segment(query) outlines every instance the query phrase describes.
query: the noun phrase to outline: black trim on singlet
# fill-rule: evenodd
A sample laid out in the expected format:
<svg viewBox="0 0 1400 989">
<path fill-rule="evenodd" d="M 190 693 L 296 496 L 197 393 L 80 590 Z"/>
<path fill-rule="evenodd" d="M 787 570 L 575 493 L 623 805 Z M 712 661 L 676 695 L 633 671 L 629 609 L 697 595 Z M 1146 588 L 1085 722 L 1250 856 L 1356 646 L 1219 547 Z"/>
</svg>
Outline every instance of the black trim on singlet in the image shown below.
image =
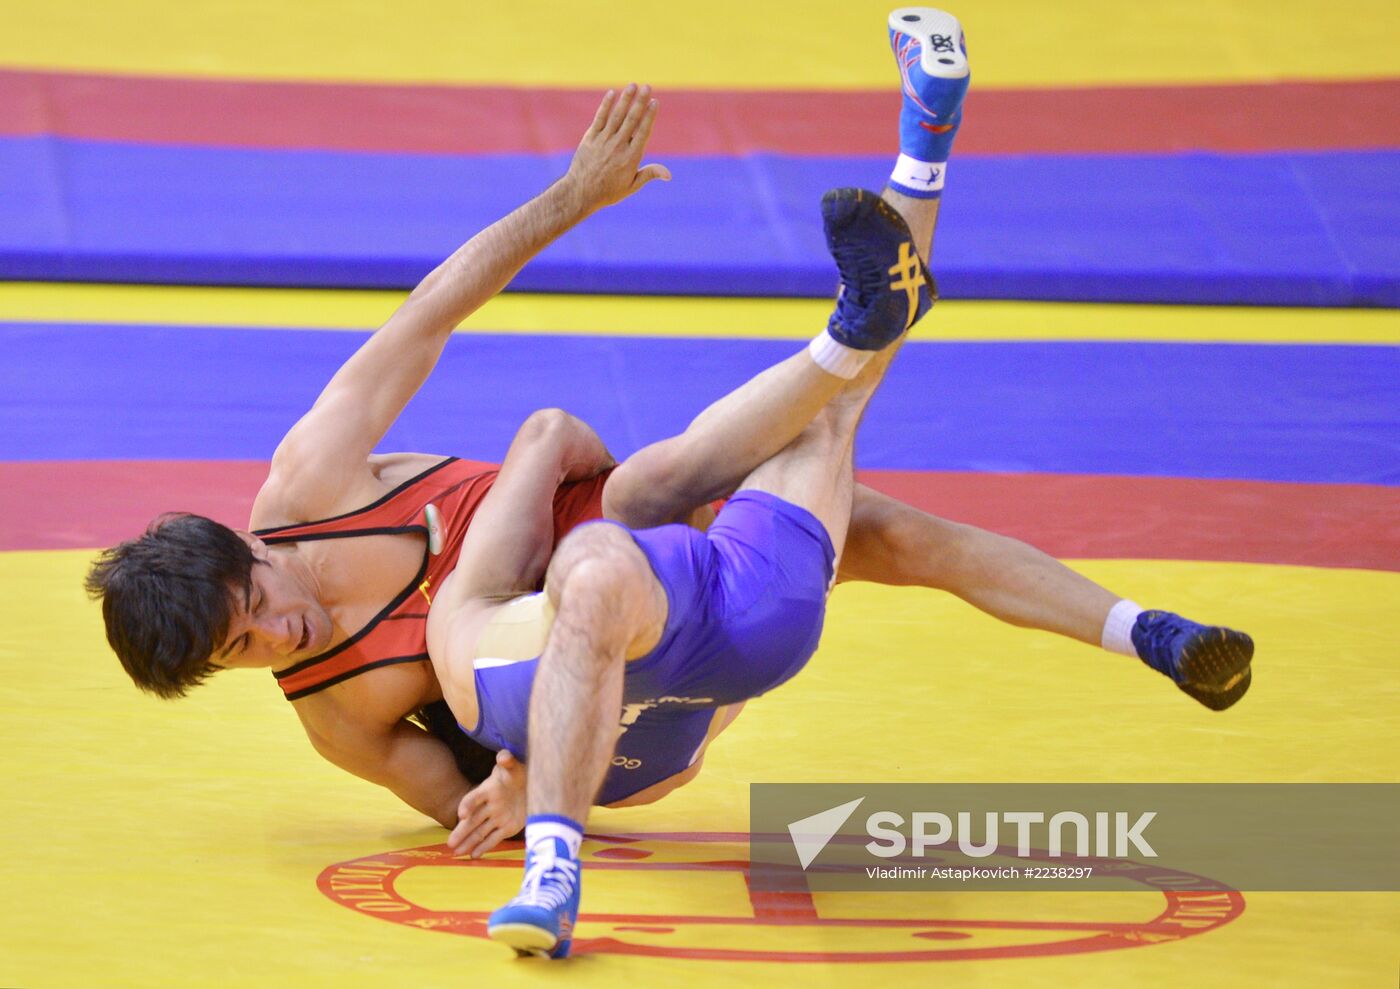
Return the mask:
<svg viewBox="0 0 1400 989">
<path fill-rule="evenodd" d="M 428 652 L 413 655 L 383 659 L 342 673 L 323 682 L 314 685 L 285 695 L 288 701 L 294 701 L 310 695 L 371 670 L 391 665 L 430 660 Z"/>
<path fill-rule="evenodd" d="M 412 524 L 401 526 L 390 526 L 359 529 L 348 529 L 332 531 L 282 536 L 261 537 L 267 545 L 277 545 L 287 542 L 313 541 L 362 536 L 418 533 L 427 535 L 428 529 L 425 525 Z"/>
<path fill-rule="evenodd" d="M 458 462 L 461 458 L 450 457 L 403 482 L 392 490 L 375 501 L 360 508 L 339 515 L 313 521 L 301 522 L 255 530 L 253 534 L 263 538 L 267 535 L 298 528 L 320 525 L 343 520 L 379 507 L 395 497 L 411 486 L 450 464 Z"/>
<path fill-rule="evenodd" d="M 273 671 L 274 676 L 278 681 L 328 660 L 362 640 L 382 621 L 415 593 L 428 573 L 431 555 L 425 546 L 423 553 L 423 559 L 416 577 L 383 609 L 362 628 L 343 642 L 318 656 L 313 657 L 280 671 Z M 374 668 L 375 664 L 369 664 L 362 667 L 357 667 L 351 674 Z M 328 682 L 336 682 L 344 677 L 337 677 Z"/>
</svg>

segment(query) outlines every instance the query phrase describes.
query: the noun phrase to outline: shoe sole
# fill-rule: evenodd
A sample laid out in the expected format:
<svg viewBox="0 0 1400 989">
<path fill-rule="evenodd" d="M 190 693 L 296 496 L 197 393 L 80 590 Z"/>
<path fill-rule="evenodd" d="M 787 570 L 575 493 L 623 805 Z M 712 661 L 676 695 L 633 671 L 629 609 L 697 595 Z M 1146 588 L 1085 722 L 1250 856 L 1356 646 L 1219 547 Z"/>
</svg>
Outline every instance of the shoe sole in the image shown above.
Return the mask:
<svg viewBox="0 0 1400 989">
<path fill-rule="evenodd" d="M 912 37 L 921 45 L 920 68 L 929 76 L 950 79 L 966 78 L 970 70 L 968 60 L 963 51 L 963 31 L 957 17 L 935 8 L 908 7 L 894 10 L 888 17 L 888 26 L 894 32 Z M 939 50 L 932 39 L 936 36 L 952 40 L 952 51 Z"/>
<path fill-rule="evenodd" d="M 504 944 L 512 948 L 521 956 L 549 957 L 558 942 L 558 938 L 548 930 L 527 924 L 512 923 L 488 926 L 488 936 L 493 940 Z"/>
<path fill-rule="evenodd" d="M 1223 710 L 1233 705 L 1246 694 L 1252 681 L 1251 666 L 1255 645 L 1249 635 L 1229 629 L 1209 629 L 1196 635 L 1185 644 L 1178 668 L 1183 680 L 1177 684 L 1179 689 L 1211 710 Z"/>
<path fill-rule="evenodd" d="M 835 252 L 835 239 L 872 214 L 879 218 L 900 241 L 907 242 L 913 249 L 913 235 L 904 217 L 880 195 L 857 187 L 842 187 L 829 190 L 823 195 L 821 206 L 824 232 L 830 248 Z M 932 307 L 939 299 L 937 285 L 923 258 L 917 257 L 918 267 L 924 281 L 924 291 L 928 299 L 928 307 Z M 903 332 L 907 332 L 921 317 L 916 307 L 906 320 Z M 889 344 L 879 347 L 858 349 L 880 350 Z"/>
<path fill-rule="evenodd" d="M 863 206 L 869 206 L 888 224 L 901 240 L 912 242 L 913 237 L 907 222 L 901 214 L 878 194 L 856 187 L 843 187 L 829 190 L 823 195 L 822 210 L 824 223 L 832 232 L 842 232 L 864 216 Z M 847 206 L 838 217 L 835 213 L 838 206 Z"/>
</svg>

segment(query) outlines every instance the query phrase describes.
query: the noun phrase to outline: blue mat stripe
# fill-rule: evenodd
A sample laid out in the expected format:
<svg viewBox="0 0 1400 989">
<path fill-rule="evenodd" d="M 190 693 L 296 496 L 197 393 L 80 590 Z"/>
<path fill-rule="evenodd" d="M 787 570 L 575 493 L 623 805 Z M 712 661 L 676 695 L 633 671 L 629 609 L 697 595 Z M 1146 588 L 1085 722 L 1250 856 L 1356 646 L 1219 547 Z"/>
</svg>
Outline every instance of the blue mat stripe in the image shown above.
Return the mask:
<svg viewBox="0 0 1400 989">
<path fill-rule="evenodd" d="M 1162 302 L 1400 306 L 1400 198 L 1394 193 L 1400 151 L 1244 155 L 1066 156 L 975 158 L 955 161 L 939 236 L 938 271 L 945 296 Z M 0 278 L 408 288 L 458 244 L 564 172 L 568 156 L 458 156 L 275 151 L 138 145 L 39 137 L 0 139 Z M 516 281 L 517 289 L 675 294 L 827 295 L 835 277 L 818 228 L 816 202 L 830 185 L 881 186 L 890 166 L 884 158 L 809 158 L 759 155 L 741 158 L 680 158 L 670 162 L 677 179 L 597 216 L 545 252 Z"/>
<path fill-rule="evenodd" d="M 916 343 L 906 346 L 866 420 L 857 457 L 862 466 L 882 469 L 1054 472 L 1400 484 L 1400 347 L 1036 342 L 1032 343 Z M 363 335 L 306 331 L 0 324 L 0 460 L 153 459 L 264 459 Z M 536 407 L 560 405 L 592 422 L 618 456 L 679 430 L 710 401 L 798 348 L 791 341 L 771 341 L 473 335 L 453 337 L 437 372 L 384 442 L 383 449 L 410 449 L 498 459 L 521 420 Z"/>
</svg>

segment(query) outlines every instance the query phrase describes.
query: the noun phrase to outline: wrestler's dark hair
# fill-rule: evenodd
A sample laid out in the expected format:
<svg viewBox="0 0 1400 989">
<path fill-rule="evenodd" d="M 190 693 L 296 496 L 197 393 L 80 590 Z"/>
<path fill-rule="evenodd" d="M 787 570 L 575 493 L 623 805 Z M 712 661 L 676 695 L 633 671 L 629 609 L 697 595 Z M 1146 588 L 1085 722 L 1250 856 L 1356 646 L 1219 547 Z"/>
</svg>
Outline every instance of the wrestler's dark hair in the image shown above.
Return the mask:
<svg viewBox="0 0 1400 989">
<path fill-rule="evenodd" d="M 164 698 L 181 697 L 216 671 L 209 658 L 226 637 L 231 619 L 232 595 L 250 588 L 254 557 L 248 545 L 230 528 L 204 517 L 186 513 L 167 513 L 154 520 L 143 535 L 104 551 L 90 569 L 84 585 L 90 597 L 101 600 L 108 642 L 137 687 Z"/>
</svg>

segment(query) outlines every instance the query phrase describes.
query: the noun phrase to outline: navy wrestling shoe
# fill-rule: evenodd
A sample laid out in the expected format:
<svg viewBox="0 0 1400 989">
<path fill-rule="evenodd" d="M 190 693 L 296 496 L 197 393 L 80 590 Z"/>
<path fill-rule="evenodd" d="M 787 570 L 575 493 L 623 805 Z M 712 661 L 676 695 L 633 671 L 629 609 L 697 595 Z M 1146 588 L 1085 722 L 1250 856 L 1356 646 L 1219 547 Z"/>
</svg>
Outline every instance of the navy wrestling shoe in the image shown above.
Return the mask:
<svg viewBox="0 0 1400 989">
<path fill-rule="evenodd" d="M 525 873 L 520 893 L 506 905 L 492 913 L 488 921 L 488 936 L 513 948 L 518 955 L 563 958 L 569 954 L 580 901 L 580 863 L 571 855 L 564 841 L 557 838 L 548 838 L 538 842 L 527 851 Z"/>
<path fill-rule="evenodd" d="M 1250 667 L 1254 650 L 1253 640 L 1247 634 L 1223 627 L 1201 625 L 1170 612 L 1149 610 L 1139 615 L 1131 631 L 1131 639 L 1141 659 L 1148 665 L 1171 678 L 1180 690 L 1212 710 L 1223 710 L 1233 705 L 1248 691 L 1253 676 Z"/>
<path fill-rule="evenodd" d="M 878 351 L 893 343 L 931 307 L 936 296 L 931 277 L 914 247 L 908 225 L 895 209 L 874 193 L 859 188 L 840 188 L 825 193 L 821 205 L 826 241 L 841 275 L 841 290 L 827 330 L 836 341 L 857 350 Z"/>
</svg>

